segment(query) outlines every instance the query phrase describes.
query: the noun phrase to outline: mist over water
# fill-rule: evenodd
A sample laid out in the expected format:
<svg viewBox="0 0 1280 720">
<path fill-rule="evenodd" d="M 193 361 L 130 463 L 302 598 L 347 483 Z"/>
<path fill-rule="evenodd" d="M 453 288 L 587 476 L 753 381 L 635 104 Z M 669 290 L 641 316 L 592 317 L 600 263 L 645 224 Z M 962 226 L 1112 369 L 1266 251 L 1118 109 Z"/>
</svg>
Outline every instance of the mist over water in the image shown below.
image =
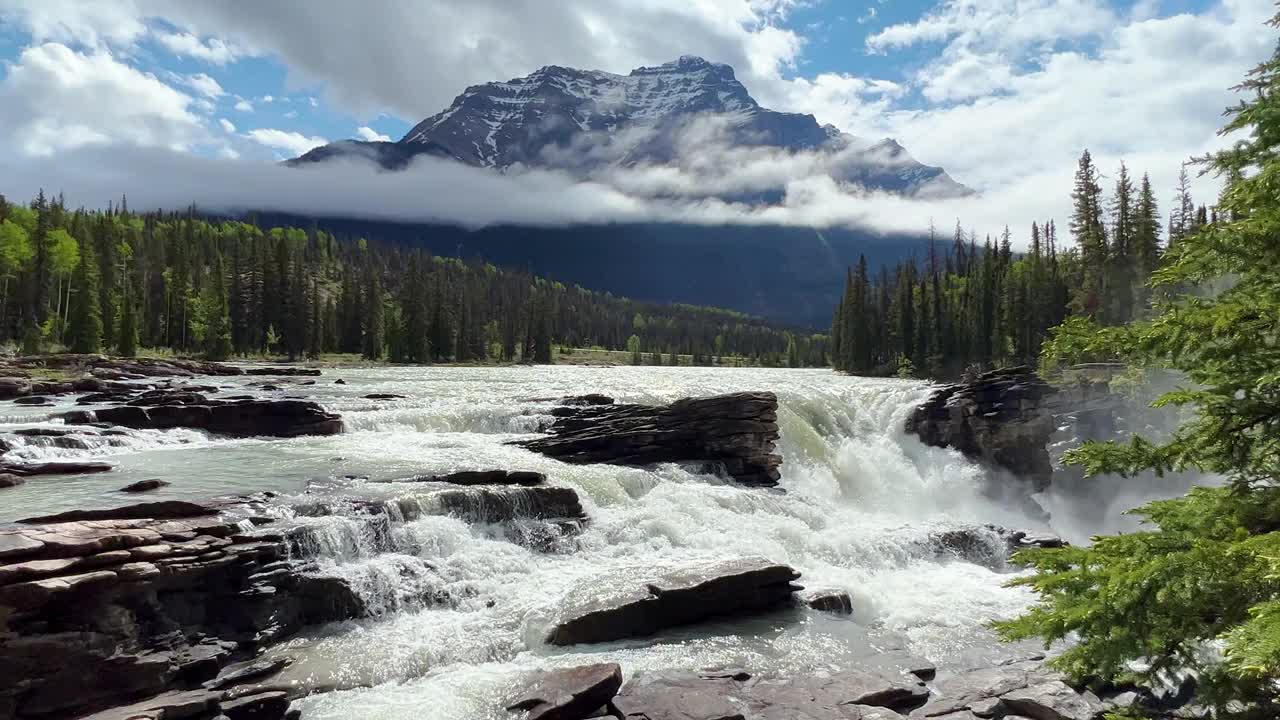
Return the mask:
<svg viewBox="0 0 1280 720">
<path fill-rule="evenodd" d="M 281 679 L 343 689 L 302 700 L 304 715 L 311 718 L 499 718 L 504 695 L 523 670 L 604 660 L 622 662 L 625 671 L 735 666 L 758 672 L 811 672 L 903 660 L 908 654 L 941 663 L 1010 656 L 985 627 L 990 621 L 1014 616 L 1033 599 L 1026 590 L 1004 587 L 1013 572 L 998 561 L 1000 540 L 990 532 L 991 558 L 963 558 L 939 552 L 935 537 L 944 530 L 990 523 L 1011 528 L 1057 530 L 1054 517 L 1069 518 L 1071 537 L 1107 529 L 1118 511 L 1072 513 L 1073 498 L 1058 497 L 1047 522 L 1014 481 L 996 478 L 952 451 L 926 447 L 901 430 L 907 413 L 932 391 L 926 382 L 843 377 L 827 371 L 687 368 L 388 368 L 328 371 L 312 386 L 287 383 L 277 396 L 310 396 L 345 417 L 346 434 L 278 441 L 213 439 L 189 430 L 98 437 L 85 449 L 46 447 L 46 438 L 26 438 L 16 452 L 26 460 L 105 457 L 117 471 L 73 480 L 35 478 L 6 493 L 2 519 L 136 500 L 115 490 L 136 479 L 159 477 L 174 484 L 146 498 L 193 497 L 271 490 L 284 494 L 281 505 L 332 505 L 328 513 L 291 519 L 310 528 L 304 552 L 315 558 L 324 572 L 346 576 L 376 614 L 373 618 L 315 629 L 275 650 L 298 657 Z M 782 491 L 740 488 L 671 464 L 649 469 L 566 465 L 504 443 L 534 433 L 558 397 L 601 391 L 623 402 L 658 402 L 741 390 L 772 390 L 780 397 Z M 851 620 L 801 610 L 701 625 L 649 639 L 559 649 L 541 642 L 567 597 L 632 585 L 647 575 L 710 560 L 759 555 L 797 568 L 806 587 L 844 589 L 854 598 Z M 414 484 L 363 481 L 470 469 L 536 470 L 577 491 L 590 522 L 577 537 L 557 536 L 537 549 L 510 541 L 511 533 L 537 530 L 468 523 L 427 506 L 432 501 Z M 339 507 L 350 498 L 387 503 L 388 521 L 377 527 Z M 247 379 L 217 379 L 226 394 L 244 393 Z M 58 426 L 45 408 L 21 426 Z M 404 400 L 365 400 L 368 393 L 396 393 Z"/>
</svg>

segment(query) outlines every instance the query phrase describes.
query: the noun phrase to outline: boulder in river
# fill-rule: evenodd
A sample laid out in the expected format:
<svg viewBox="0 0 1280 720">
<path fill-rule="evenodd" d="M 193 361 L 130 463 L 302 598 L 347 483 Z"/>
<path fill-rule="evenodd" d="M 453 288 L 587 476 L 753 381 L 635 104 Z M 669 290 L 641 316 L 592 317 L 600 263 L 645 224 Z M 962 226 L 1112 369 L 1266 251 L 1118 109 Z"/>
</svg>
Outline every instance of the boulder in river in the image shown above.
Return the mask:
<svg viewBox="0 0 1280 720">
<path fill-rule="evenodd" d="M 25 483 L 25 479 L 19 476 L 8 473 L 0 473 L 0 488 L 8 488 L 18 486 Z"/>
<path fill-rule="evenodd" d="M 580 595 L 570 597 L 559 618 L 547 636 L 547 643 L 558 645 L 606 642 L 624 638 L 650 636 L 666 628 L 691 624 L 713 617 L 759 613 L 786 606 L 792 600 L 792 593 L 800 588 L 792 583 L 800 574 L 790 567 L 760 558 L 740 558 L 698 564 L 671 570 L 651 578 L 637 577 L 633 585 L 622 587 L 601 587 L 597 582 L 583 588 Z"/>
<path fill-rule="evenodd" d="M 121 488 L 120 491 L 130 493 L 138 493 L 151 491 L 169 486 L 171 483 L 158 479 L 147 479 L 135 482 Z"/>
<path fill-rule="evenodd" d="M 22 519 L 17 522 L 24 524 L 40 524 L 108 520 L 161 519 L 188 518 L 215 515 L 220 511 L 220 507 L 213 503 L 200 503 L 181 500 L 166 500 L 162 501 L 139 503 L 112 508 L 67 511 L 50 515 Z"/>
<path fill-rule="evenodd" d="M 600 664 L 559 669 L 537 673 L 532 680 L 532 684 L 508 704 L 507 710 L 514 712 L 528 712 L 524 720 L 579 720 L 590 717 L 597 711 L 605 708 L 617 693 L 622 684 L 622 671 L 620 665 L 613 663 Z"/>
<path fill-rule="evenodd" d="M 797 599 L 804 605 L 812 609 L 837 615 L 851 615 L 853 610 L 851 597 L 847 591 L 830 588 L 808 589 L 796 594 Z"/>
<path fill-rule="evenodd" d="M 969 381 L 941 388 L 911 414 L 906 421 L 906 430 L 918 436 L 927 446 L 955 448 L 971 459 L 1008 471 L 1031 482 L 1035 490 L 1043 490 L 1051 481 L 1053 470 L 1047 446 L 1055 426 L 1048 400 L 1058 391 L 1024 366 L 988 371 Z"/>
<path fill-rule="evenodd" d="M 560 407 L 544 438 L 516 442 L 519 446 L 567 462 L 577 464 L 601 463 L 638 466 L 670 462 L 708 462 L 720 466 L 730 478 L 743 485 L 772 486 L 778 483 L 781 458 L 774 451 L 779 435 L 777 420 L 777 398 L 773 392 L 750 392 L 699 398 L 682 399 L 665 406 L 610 404 Z"/>
<path fill-rule="evenodd" d="M 342 421 L 338 415 L 327 412 L 317 403 L 300 400 L 257 400 L 215 401 L 211 400 L 201 404 L 163 405 L 148 407 L 129 405 L 90 411 L 73 411 L 64 415 L 64 422 L 76 424 L 103 422 L 136 429 L 165 429 L 177 427 L 196 428 L 217 434 L 244 437 L 258 436 L 289 437 L 308 435 L 328 435 L 342 432 Z"/>
</svg>

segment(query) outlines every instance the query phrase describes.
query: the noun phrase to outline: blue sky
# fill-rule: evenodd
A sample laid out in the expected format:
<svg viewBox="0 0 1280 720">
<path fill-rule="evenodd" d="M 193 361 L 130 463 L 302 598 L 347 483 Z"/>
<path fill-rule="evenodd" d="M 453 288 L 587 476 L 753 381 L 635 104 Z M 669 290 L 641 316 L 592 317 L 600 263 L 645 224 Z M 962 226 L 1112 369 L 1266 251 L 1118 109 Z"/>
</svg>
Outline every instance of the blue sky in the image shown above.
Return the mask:
<svg viewBox="0 0 1280 720">
<path fill-rule="evenodd" d="M 983 192 L 982 208 L 924 208 L 915 214 L 1029 218 L 1063 215 L 1060 199 L 1080 151 L 1090 147 L 1106 169 L 1123 161 L 1170 187 L 1184 158 L 1220 146 L 1221 109 L 1234 101 L 1228 88 L 1275 47 L 1275 35 L 1261 25 L 1273 11 L 1268 0 L 873 0 L 557 0 L 426 0 L 414 4 L 385 0 L 285 0 L 251 4 L 232 0 L 0 0 L 0 177 L 61 170 L 51 184 L 86 184 L 141 154 L 172 153 L 174 163 L 214 159 L 247 168 L 300 154 L 316 144 L 348 137 L 397 139 L 419 120 L 443 109 L 468 85 L 517 77 L 549 64 L 620 72 L 692 54 L 731 64 L 756 100 L 773 109 L 811 114 L 862 139 L 896 138 L 917 160 L 946 168 L 954 178 Z M 791 222 L 877 222 L 884 213 L 853 204 L 816 178 L 797 178 L 796 204 Z M 651 201 L 604 194 L 594 199 L 605 214 Z M 136 174 L 110 176 L 162 197 L 165 186 Z M 454 202 L 430 208 L 415 197 L 413 212 L 449 213 Z M 124 159 L 104 168 L 103 153 Z"/>
</svg>

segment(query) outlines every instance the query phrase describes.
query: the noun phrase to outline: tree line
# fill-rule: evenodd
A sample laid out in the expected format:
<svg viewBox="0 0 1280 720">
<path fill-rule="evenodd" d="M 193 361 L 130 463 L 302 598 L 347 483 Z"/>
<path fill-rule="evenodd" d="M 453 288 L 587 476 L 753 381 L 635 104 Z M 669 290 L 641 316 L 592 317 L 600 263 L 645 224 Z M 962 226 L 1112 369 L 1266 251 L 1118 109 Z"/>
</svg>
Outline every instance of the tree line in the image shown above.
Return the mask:
<svg viewBox="0 0 1280 720">
<path fill-rule="evenodd" d="M 846 287 L 835 310 L 831 335 L 832 366 L 848 373 L 955 378 L 972 369 L 1011 364 L 1034 364 L 1050 331 L 1072 316 L 1087 317 L 1108 325 L 1122 324 L 1149 313 L 1153 297 L 1149 280 L 1167 251 L 1201 227 L 1216 220 L 1216 212 L 1193 203 L 1184 165 L 1170 211 L 1165 242 L 1156 198 L 1148 174 L 1136 181 L 1122 162 L 1109 197 L 1104 198 L 1102 177 L 1087 149 L 1079 160 L 1072 192 L 1071 245 L 1060 242 L 1055 221 L 1032 222 L 1027 251 L 1014 254 L 1009 227 L 994 239 L 989 235 L 979 244 L 978 234 L 957 223 L 950 241 L 943 243 L 931 224 L 927 256 L 871 273 L 864 259 L 847 271 Z"/>
<path fill-rule="evenodd" d="M 640 302 L 493 266 L 482 261 L 440 257 L 405 245 L 336 236 L 312 227 L 260 227 L 252 220 L 211 220 L 192 209 L 184 213 L 132 212 L 125 199 L 105 210 L 68 209 L 62 199 L 40 192 L 30 204 L 9 203 L 0 196 L 0 343 L 18 344 L 25 354 L 64 348 L 77 352 L 108 351 L 130 356 L 147 347 L 215 359 L 266 354 L 310 359 L 329 353 L 359 354 L 367 359 L 411 363 L 503 361 L 552 362 L 555 346 L 595 347 L 669 358 L 688 356 L 699 365 L 729 359 L 750 364 L 824 366 L 828 355 L 826 335 L 785 329 L 745 314 L 715 308 Z"/>
</svg>

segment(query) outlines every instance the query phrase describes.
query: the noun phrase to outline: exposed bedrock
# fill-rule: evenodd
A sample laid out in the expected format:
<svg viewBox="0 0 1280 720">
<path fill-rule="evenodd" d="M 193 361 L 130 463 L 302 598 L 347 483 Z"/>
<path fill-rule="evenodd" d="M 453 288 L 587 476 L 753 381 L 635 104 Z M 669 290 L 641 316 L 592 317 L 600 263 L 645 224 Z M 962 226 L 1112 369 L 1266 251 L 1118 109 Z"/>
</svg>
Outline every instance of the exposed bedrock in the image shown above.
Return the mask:
<svg viewBox="0 0 1280 720">
<path fill-rule="evenodd" d="M 597 582 L 583 587 L 567 599 L 546 639 L 549 644 L 560 645 L 606 642 L 631 637 L 649 636 L 668 628 L 691 624 L 713 617 L 759 613 L 787 606 L 792 602 L 792 593 L 802 588 L 792 583 L 800 574 L 790 567 L 759 558 L 740 558 L 724 561 L 715 561 L 678 568 L 650 578 L 636 578 L 635 584 L 627 587 L 603 586 Z"/>
<path fill-rule="evenodd" d="M 747 670 L 669 671 L 640 671 L 617 690 L 618 665 L 604 664 L 550 670 L 530 675 L 508 709 L 513 712 L 530 711 L 530 718 L 569 720 L 610 717 L 625 720 L 893 720 L 928 718 L 943 720 L 974 720 L 992 718 L 1040 720 L 1100 720 L 1105 713 L 1128 708 L 1144 701 L 1136 692 L 1117 692 L 1103 699 L 1087 689 L 1073 688 L 1035 659 L 954 673 L 930 684 L 908 674 L 852 669 L 823 671 L 794 676 L 756 675 Z"/>
<path fill-rule="evenodd" d="M 300 400 L 251 400 L 223 401 L 205 400 L 197 396 L 197 404 L 179 404 L 173 396 L 156 397 L 157 402 L 168 403 L 149 406 L 130 405 L 94 410 L 81 410 L 65 413 L 64 420 L 69 424 L 109 423 L 119 426 L 138 429 L 165 429 L 179 427 L 200 429 L 217 434 L 245 437 L 252 436 L 293 437 L 307 435 L 330 435 L 342 432 L 343 426 L 339 415 L 327 412 L 317 403 Z"/>
<path fill-rule="evenodd" d="M 666 406 L 618 404 L 576 404 L 556 407 L 546 437 L 516 443 L 520 446 L 563 461 L 578 464 L 600 463 L 640 466 L 669 462 L 699 462 L 716 464 L 733 480 L 743 485 L 770 486 L 778 484 L 781 459 L 774 451 L 779 435 L 777 420 L 777 396 L 771 392 L 751 392 L 678 400 Z"/>
<path fill-rule="evenodd" d="M 242 703 L 229 687 L 241 681 L 229 679 L 214 689 L 200 687 L 234 662 L 310 624 L 363 615 L 363 601 L 342 578 L 325 576 L 307 559 L 291 559 L 286 535 L 268 527 L 250 532 L 216 513 L 224 505 L 215 503 L 197 518 L 193 502 L 176 513 L 164 503 L 147 503 L 117 509 L 109 514 L 120 519 L 91 519 L 0 528 L 0 676 L 0 718 L 61 718 L 112 707 L 100 717 L 239 717 L 280 718 L 289 702 L 273 696 Z M 82 512 L 78 516 L 106 518 L 104 513 Z"/>
<path fill-rule="evenodd" d="M 1049 399 L 1058 391 L 1025 366 L 987 371 L 972 380 L 941 388 L 911 414 L 906 421 L 906 430 L 917 435 L 928 446 L 954 448 L 974 460 L 1009 472 L 1032 483 L 1036 491 L 1048 487 L 1053 471 L 1047 445 L 1055 428 Z"/>
</svg>

